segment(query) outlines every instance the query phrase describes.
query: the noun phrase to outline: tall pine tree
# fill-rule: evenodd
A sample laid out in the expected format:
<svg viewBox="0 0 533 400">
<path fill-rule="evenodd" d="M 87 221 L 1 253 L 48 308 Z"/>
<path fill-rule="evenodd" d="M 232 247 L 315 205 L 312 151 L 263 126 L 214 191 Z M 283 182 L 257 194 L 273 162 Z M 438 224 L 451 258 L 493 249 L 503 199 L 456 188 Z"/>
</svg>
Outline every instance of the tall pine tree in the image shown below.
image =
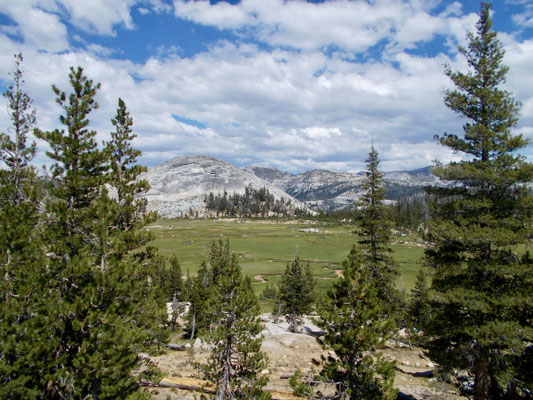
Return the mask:
<svg viewBox="0 0 533 400">
<path fill-rule="evenodd" d="M 396 264 L 392 256 L 391 241 L 391 225 L 384 202 L 385 196 L 385 189 L 382 183 L 382 173 L 378 170 L 379 162 L 378 153 L 373 144 L 366 163 L 367 169 L 365 172 L 366 182 L 361 186 L 365 191 L 358 204 L 360 208 L 360 223 L 358 231 L 360 238 L 359 242 L 363 265 L 370 269 L 372 278 L 375 280 L 379 298 L 394 309 L 398 309 L 401 296 L 395 285 L 395 279 L 398 273 Z"/>
<path fill-rule="evenodd" d="M 32 101 L 28 94 L 24 92 L 24 84 L 22 66 L 23 58 L 20 53 L 15 56 L 15 70 L 12 76 L 12 83 L 3 95 L 8 100 L 8 112 L 11 122 L 11 126 L 8 130 L 8 133 L 0 133 L 0 159 L 5 165 L 8 172 L 3 174 L 3 178 L 7 180 L 2 183 L 11 186 L 12 191 L 9 200 L 16 205 L 27 199 L 29 195 L 27 182 L 35 177 L 35 173 L 30 164 L 36 153 L 36 145 L 34 141 L 28 145 L 27 140 L 27 136 L 32 130 L 36 122 L 36 110 L 32 108 Z"/>
<path fill-rule="evenodd" d="M 157 216 L 153 213 L 146 213 L 147 200 L 135 198 L 138 194 L 148 191 L 149 187 L 148 181 L 139 179 L 139 176 L 148 169 L 137 164 L 141 151 L 133 148 L 131 144 L 136 137 L 132 130 L 133 120 L 128 111 L 125 102 L 119 98 L 116 116 L 111 121 L 116 130 L 111 133 L 111 140 L 107 142 L 104 150 L 109 158 L 108 165 L 107 183 L 114 189 L 118 210 L 114 224 L 115 231 L 122 233 L 126 251 L 147 243 L 153 239 L 152 235 L 138 228 L 154 221 Z"/>
<path fill-rule="evenodd" d="M 504 51 L 493 30 L 489 4 L 482 3 L 476 33 L 468 33 L 468 47 L 459 47 L 459 52 L 467 59 L 469 72 L 453 71 L 448 65 L 444 71 L 457 88 L 445 91 L 444 100 L 446 106 L 468 120 L 464 126 L 464 136 L 446 133 L 438 138 L 440 144 L 464 155 L 465 161 L 434 167 L 434 173 L 443 180 L 457 182 L 455 188 L 436 190 L 439 200 L 432 206 L 427 238 L 432 245 L 426 252 L 427 263 L 434 268 L 430 300 L 432 321 L 426 328 L 430 356 L 449 371 L 459 369 L 468 371 L 474 377 L 474 398 L 478 400 L 502 398 L 521 391 L 526 386 L 517 368 L 533 338 L 532 318 L 533 314 L 533 273 L 531 257 L 518 255 L 516 245 L 531 238 L 532 198 L 525 185 L 533 180 L 533 168 L 517 151 L 530 142 L 520 135 L 512 134 L 511 129 L 516 126 L 520 105 L 509 93 L 498 86 L 504 83 L 508 68 L 502 64 Z"/>
<path fill-rule="evenodd" d="M 252 289 L 250 280 L 242 274 L 240 266 L 234 254 L 229 253 L 228 259 L 229 244 L 223 245 L 221 241 L 219 246 L 212 247 L 210 255 L 215 262 L 218 275 L 212 310 L 211 328 L 206 338 L 213 347 L 208 363 L 204 367 L 205 378 L 216 384 L 216 400 L 233 399 L 267 399 L 271 396 L 262 390 L 268 380 L 266 376 L 259 376 L 260 371 L 268 366 L 266 356 L 260 350 L 262 339 L 260 335 L 262 329 L 258 317 L 260 310 L 258 301 Z"/>
<path fill-rule="evenodd" d="M 43 383 L 39 371 L 42 364 L 40 357 L 44 355 L 44 360 L 48 359 L 47 351 L 51 348 L 41 345 L 40 332 L 42 328 L 42 320 L 40 316 L 44 310 L 40 303 L 47 294 L 43 289 L 46 273 L 43 247 L 40 238 L 40 221 L 39 204 L 42 199 L 41 185 L 33 168 L 30 164 L 35 154 L 35 143 L 28 143 L 28 136 L 36 121 L 36 113 L 32 106 L 31 98 L 24 90 L 22 64 L 23 58 L 19 53 L 15 58 L 15 70 L 12 76 L 12 83 L 4 94 L 8 102 L 8 113 L 12 123 L 5 133 L 0 133 L 0 161 L 3 165 L 0 169 L 0 328 L 2 334 L 2 343 L 0 347 L 0 398 L 39 398 L 43 393 L 37 388 Z"/>
<path fill-rule="evenodd" d="M 195 338 L 199 333 L 203 334 L 205 329 L 208 325 L 209 315 L 209 302 L 210 298 L 209 279 L 209 271 L 205 262 L 202 262 L 196 277 L 190 279 L 191 283 L 188 298 L 190 305 L 189 310 L 186 316 L 186 328 L 190 335 L 190 339 Z"/>
<path fill-rule="evenodd" d="M 395 373 L 394 363 L 386 360 L 381 352 L 387 340 L 391 338 L 395 325 L 393 319 L 384 316 L 384 303 L 378 299 L 378 287 L 371 270 L 362 263 L 362 257 L 354 246 L 343 264 L 343 276 L 335 282 L 318 308 L 320 318 L 317 323 L 326 333 L 319 341 L 325 349 L 333 349 L 335 356 L 322 356 L 323 367 L 321 373 L 322 377 L 328 382 L 335 385 L 337 398 L 348 399 L 396 399 L 396 392 L 393 387 Z"/>
<path fill-rule="evenodd" d="M 140 351 L 149 351 L 154 345 L 165 340 L 161 327 L 166 318 L 164 306 L 159 298 L 160 290 L 151 282 L 159 259 L 147 250 L 133 257 L 126 252 L 144 243 L 127 241 L 124 235 L 142 225 L 136 223 L 118 228 L 119 210 L 126 209 L 138 214 L 134 218 L 143 222 L 143 209 L 135 205 L 132 196 L 121 202 L 109 195 L 107 186 L 135 186 L 135 173 L 120 181 L 109 177 L 108 170 L 114 159 L 113 151 L 100 150 L 95 140 L 96 131 L 90 129 L 90 113 L 98 107 L 95 97 L 99 86 L 85 76 L 80 66 L 69 73 L 72 91 L 69 95 L 53 86 L 57 101 L 65 113 L 59 117 L 65 130 L 36 131 L 36 135 L 47 142 L 51 149 L 47 154 L 55 162 L 51 168 L 51 181 L 45 206 L 46 228 L 43 232 L 47 257 L 43 288 L 46 295 L 39 300 L 43 307 L 38 314 L 40 325 L 35 331 L 41 351 L 36 362 L 41 380 L 38 387 L 42 397 L 51 398 L 89 397 L 98 398 L 126 398 L 130 396 L 141 396 L 136 377 L 132 374 L 143 362 L 138 355 Z"/>
<path fill-rule="evenodd" d="M 292 262 L 287 264 L 286 269 L 278 284 L 279 290 L 278 300 L 281 306 L 281 313 L 285 314 L 291 332 L 297 332 L 302 322 L 302 317 L 311 311 L 314 298 L 313 291 L 315 284 L 310 267 L 309 263 L 307 263 L 304 270 L 298 255 Z"/>
</svg>

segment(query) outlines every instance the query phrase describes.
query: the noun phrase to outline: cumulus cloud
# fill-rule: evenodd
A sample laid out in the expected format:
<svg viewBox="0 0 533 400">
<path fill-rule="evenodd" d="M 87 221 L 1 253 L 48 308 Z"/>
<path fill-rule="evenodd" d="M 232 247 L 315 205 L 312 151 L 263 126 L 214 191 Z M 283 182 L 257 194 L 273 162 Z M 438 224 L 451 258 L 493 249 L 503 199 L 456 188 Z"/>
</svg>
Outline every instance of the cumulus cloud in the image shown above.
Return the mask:
<svg viewBox="0 0 533 400">
<path fill-rule="evenodd" d="M 31 29 L 17 24 L 2 30 L 17 29 L 24 40 L 22 44 L 11 34 L 0 34 L 0 77 L 5 80 L 13 64 L 12 53 L 22 51 L 25 57 L 25 75 L 28 91 L 35 100 L 40 128 L 47 129 L 58 127 L 59 110 L 49 86 L 54 84 L 68 92 L 68 67 L 82 65 L 90 78 L 102 83 L 97 99 L 101 107 L 90 117 L 100 140 L 108 139 L 119 96 L 123 98 L 134 119 L 134 129 L 138 136 L 134 144 L 143 151 L 143 164 L 154 165 L 180 154 L 209 154 L 240 165 L 269 164 L 293 172 L 314 168 L 357 171 L 363 169 L 372 139 L 380 153 L 382 169 L 393 170 L 422 167 L 437 159 L 448 161 L 458 157 L 435 143 L 432 136 L 445 132 L 461 134 L 464 121 L 443 106 L 442 92 L 452 84 L 443 73 L 443 65 L 448 62 L 453 69 L 467 69 L 466 62 L 455 52 L 443 48 L 438 55 L 426 56 L 404 51 L 440 35 L 446 37 L 451 48 L 464 41 L 466 31 L 473 29 L 477 15 L 463 13 L 460 3 L 450 3 L 440 14 L 434 11 L 440 1 L 399 1 L 350 2 L 343 0 L 314 4 L 301 1 L 261 0 L 244 0 L 237 5 L 174 0 L 175 16 L 195 22 L 231 30 L 242 40 L 221 40 L 209 43 L 206 50 L 189 57 L 184 56 L 178 40 L 174 46 L 154 47 L 153 57 L 138 63 L 124 59 L 112 59 L 114 48 L 88 42 L 84 50 L 68 47 L 68 31 L 55 32 L 54 37 L 63 39 L 43 53 L 36 40 L 30 40 Z M 171 5 L 157 0 L 110 2 L 95 2 L 95 10 L 89 10 L 76 0 L 61 8 L 53 0 L 21 0 L 25 10 L 10 11 L 10 17 L 16 22 L 15 16 L 36 9 L 51 18 L 66 18 L 89 31 L 110 35 L 135 26 L 131 8 L 142 7 L 146 13 L 169 12 Z M 511 67 L 506 86 L 524 104 L 519 131 L 533 138 L 533 74 L 530 67 L 533 39 L 521 40 L 512 35 L 501 35 L 506 49 L 505 63 Z M 369 48 L 385 43 L 383 51 L 370 57 Z M 8 123 L 4 113 L 0 113 L 0 127 Z M 176 115 L 184 121 L 198 121 L 197 127 L 177 120 Z M 99 22 L 96 8 L 107 15 Z M 45 160 L 41 146 L 38 162 Z M 336 51 L 324 51 L 327 46 L 334 46 Z M 68 29 L 59 22 L 59 29 Z"/>
<path fill-rule="evenodd" d="M 68 44 L 67 29 L 61 19 L 68 21 L 80 29 L 90 33 L 115 36 L 117 26 L 132 30 L 135 26 L 130 12 L 134 6 L 139 6 L 145 12 L 168 12 L 172 11 L 172 6 L 160 0 L 119 0 L 115 1 L 103 0 L 17 0 L 0 4 L 0 13 L 7 14 L 18 26 L 11 28 L 11 33 L 17 33 L 22 36 L 27 44 L 31 44 L 43 50 L 59 52 L 69 48 Z"/>
<path fill-rule="evenodd" d="M 107 35 L 114 35 L 114 26 L 118 24 L 122 24 L 128 29 L 132 29 L 134 25 L 132 19 L 130 12 L 131 7 L 140 1 L 136 0 L 108 1 L 107 0 L 58 0 L 63 8 L 65 9 L 69 19 L 73 24 L 86 31 Z"/>
<path fill-rule="evenodd" d="M 512 4 L 516 4 L 524 6 L 524 11 L 518 14 L 512 15 L 513 22 L 518 25 L 527 28 L 533 27 L 533 4 L 528 0 L 507 0 Z"/>
<path fill-rule="evenodd" d="M 54 3 L 49 1 L 45 1 L 41 4 L 43 8 L 34 7 L 34 1 L 21 0 L 16 2 L 5 2 L 0 5 L 0 13 L 4 13 L 12 19 L 16 25 L 14 26 L 1 27 L 4 32 L 21 36 L 25 43 L 39 50 L 58 52 L 69 49 L 69 46 L 66 27 L 61 22 L 59 16 L 49 11 L 56 11 L 57 9 Z"/>
<path fill-rule="evenodd" d="M 304 1 L 263 0 L 244 0 L 235 5 L 220 1 L 212 6 L 209 1 L 196 1 L 174 0 L 175 16 L 203 24 L 223 29 L 230 29 L 263 41 L 271 45 L 310 50 L 334 46 L 346 51 L 361 53 L 385 40 L 397 47 L 404 48 L 413 47 L 417 42 L 430 40 L 436 35 L 453 35 L 459 32 L 453 28 L 462 22 L 465 17 L 469 23 L 471 16 L 460 16 L 461 5 L 456 2 L 449 5 L 441 15 L 434 16 L 429 13 L 440 1 L 420 1 L 400 2 L 392 0 L 378 0 L 371 2 L 342 0 L 320 3 L 308 3 Z"/>
</svg>

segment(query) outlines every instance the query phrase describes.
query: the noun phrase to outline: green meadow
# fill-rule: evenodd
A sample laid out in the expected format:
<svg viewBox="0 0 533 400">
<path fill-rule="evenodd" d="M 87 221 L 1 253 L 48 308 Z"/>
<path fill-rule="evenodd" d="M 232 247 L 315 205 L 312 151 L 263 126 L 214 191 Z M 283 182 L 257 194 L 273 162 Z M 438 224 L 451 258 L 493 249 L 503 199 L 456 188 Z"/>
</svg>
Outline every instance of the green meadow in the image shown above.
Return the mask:
<svg viewBox="0 0 533 400">
<path fill-rule="evenodd" d="M 346 224 L 319 223 L 308 221 L 209 219 L 190 220 L 185 218 L 174 220 L 159 220 L 148 228 L 155 234 L 155 239 L 151 244 L 158 246 L 162 255 L 168 256 L 177 255 L 184 274 L 195 274 L 202 260 L 206 259 L 209 246 L 213 240 L 229 240 L 232 252 L 237 255 L 243 272 L 251 277 L 256 293 L 260 293 L 268 283 L 277 283 L 287 264 L 298 254 L 302 260 L 310 263 L 317 282 L 316 289 L 318 293 L 329 287 L 337 276 L 335 271 L 341 269 L 342 262 L 357 239 L 353 233 L 355 226 Z M 394 256 L 399 266 L 400 272 L 397 283 L 399 287 L 409 291 L 413 288 L 423 254 L 423 249 L 403 237 L 396 237 L 393 244 Z"/>
</svg>

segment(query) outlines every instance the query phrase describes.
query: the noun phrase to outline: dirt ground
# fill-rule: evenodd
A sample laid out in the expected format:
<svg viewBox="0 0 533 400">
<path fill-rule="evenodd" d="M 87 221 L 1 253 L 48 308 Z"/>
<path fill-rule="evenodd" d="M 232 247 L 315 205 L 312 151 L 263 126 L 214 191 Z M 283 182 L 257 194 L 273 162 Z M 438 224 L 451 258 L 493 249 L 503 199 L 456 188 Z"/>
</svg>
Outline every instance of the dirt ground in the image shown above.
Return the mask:
<svg viewBox="0 0 533 400">
<path fill-rule="evenodd" d="M 273 399 L 280 399 L 287 400 L 293 398 L 289 393 L 292 393 L 287 376 L 293 374 L 296 369 L 300 369 L 304 374 L 312 372 L 313 366 L 312 359 L 319 359 L 324 352 L 316 340 L 319 330 L 311 320 L 307 319 L 302 333 L 295 334 L 287 331 L 288 325 L 284 322 L 274 324 L 268 315 L 263 315 L 262 319 L 264 328 L 262 350 L 267 354 L 269 361 L 268 368 L 261 372 L 269 376 L 267 389 L 273 393 Z M 431 375 L 435 366 L 424 355 L 420 348 L 410 348 L 398 341 L 388 343 L 384 352 L 388 359 L 396 360 L 397 370 L 395 386 L 399 391 L 399 399 L 423 400 L 462 400 L 467 398 L 458 395 L 454 388 L 440 382 Z M 202 386 L 202 381 L 196 380 L 201 378 L 199 371 L 194 367 L 195 363 L 204 363 L 209 354 L 209 350 L 202 346 L 183 351 L 168 350 L 166 354 L 154 358 L 153 361 L 158 364 L 165 375 L 163 382 Z M 201 392 L 174 388 L 159 388 L 150 389 L 158 400 L 171 399 L 178 399 L 191 400 L 200 398 Z"/>
</svg>

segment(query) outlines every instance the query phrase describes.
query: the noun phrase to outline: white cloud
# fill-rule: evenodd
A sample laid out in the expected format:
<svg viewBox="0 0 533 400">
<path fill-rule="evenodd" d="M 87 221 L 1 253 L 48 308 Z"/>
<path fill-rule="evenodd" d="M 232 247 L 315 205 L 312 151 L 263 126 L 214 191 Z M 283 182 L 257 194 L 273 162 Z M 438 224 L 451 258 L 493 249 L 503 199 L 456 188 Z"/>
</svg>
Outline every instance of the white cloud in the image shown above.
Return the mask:
<svg viewBox="0 0 533 400">
<path fill-rule="evenodd" d="M 11 34 L 19 34 L 23 38 L 25 43 L 36 49 L 54 52 L 60 52 L 69 48 L 66 27 L 61 23 L 60 18 L 55 14 L 44 10 L 54 10 L 56 9 L 54 4 L 49 2 L 44 2 L 41 4 L 45 9 L 32 7 L 32 2 L 23 0 L 15 2 L 0 4 L 0 12 L 9 16 L 17 25 L 9 28 Z"/>
<path fill-rule="evenodd" d="M 87 45 L 87 49 L 96 55 L 100 55 L 105 57 L 110 56 L 115 53 L 117 51 L 100 45 L 98 44 L 91 43 Z"/>
<path fill-rule="evenodd" d="M 527 28 L 533 27 L 533 4 L 528 0 L 508 0 L 509 3 L 514 4 L 523 5 L 524 9 L 520 14 L 516 14 L 512 16 L 513 22 L 518 25 Z"/>
<path fill-rule="evenodd" d="M 121 0 L 117 1 L 99 0 L 58 0 L 66 10 L 71 23 L 86 31 L 106 35 L 114 35 L 114 25 L 122 25 L 128 29 L 132 29 L 134 26 L 130 12 L 131 7 L 140 0 Z"/>
<path fill-rule="evenodd" d="M 321 3 L 308 3 L 304 1 L 264 0 L 243 0 L 237 5 L 221 2 L 211 5 L 209 1 L 196 1 L 174 0 L 175 15 L 201 24 L 214 26 L 223 29 L 230 29 L 261 40 L 271 45 L 310 50 L 321 49 L 328 46 L 335 46 L 349 52 L 361 53 L 385 40 L 398 49 L 409 48 L 422 41 L 429 41 L 437 34 L 449 36 L 457 34 L 456 26 L 463 23 L 465 18 L 470 22 L 471 16 L 461 17 L 450 17 L 460 14 L 461 6 L 457 1 L 449 5 L 441 15 L 435 17 L 429 13 L 440 1 L 420 1 L 402 2 L 391 0 L 377 0 L 372 2 L 340 0 Z M 454 37 L 454 42 L 461 39 Z"/>
<path fill-rule="evenodd" d="M 295 172 L 311 168 L 325 168 L 356 171 L 363 168 L 372 138 L 378 149 L 384 171 L 426 166 L 434 159 L 449 161 L 455 156 L 433 142 L 433 136 L 447 131 L 460 134 L 464 121 L 443 106 L 442 91 L 452 85 L 443 72 L 443 64 L 449 62 L 454 70 L 467 68 L 464 60 L 455 53 L 427 57 L 403 52 L 404 47 L 418 46 L 419 40 L 429 40 L 436 34 L 448 35 L 451 47 L 464 40 L 467 26 L 471 30 L 477 17 L 472 14 L 462 15 L 460 5 L 454 2 L 440 15 L 431 15 L 435 2 L 404 2 L 377 0 L 373 3 L 336 1 L 322 5 L 272 0 L 245 0 L 238 6 L 221 3 L 175 1 L 176 13 L 181 16 L 237 31 L 246 38 L 242 43 L 218 42 L 193 57 L 184 58 L 179 47 L 167 47 L 143 63 L 109 58 L 112 50 L 87 42 L 87 51 L 72 49 L 66 53 L 40 52 L 37 43 L 27 40 L 22 44 L 0 33 L 0 77 L 5 80 L 13 65 L 12 54 L 21 50 L 25 57 L 25 76 L 29 93 L 35 100 L 40 128 L 47 129 L 58 127 L 59 110 L 50 89 L 52 83 L 68 92 L 68 66 L 82 65 L 90 78 L 103 83 L 97 99 L 101 107 L 90 116 L 100 141 L 108 138 L 119 95 L 124 100 L 134 119 L 135 145 L 144 151 L 142 162 L 153 165 L 179 154 L 211 154 L 231 162 L 270 164 Z M 500 35 L 507 51 L 505 61 L 510 67 L 507 86 L 524 105 L 519 130 L 533 136 L 533 73 L 530 68 L 533 40 L 520 40 L 512 35 Z M 84 8 L 78 8 L 78 19 L 89 29 L 108 34 L 119 25 L 135 26 L 129 10 L 137 4 L 154 12 L 167 12 L 162 3 L 155 1 L 97 3 L 96 7 L 109 7 L 113 11 L 98 25 L 90 25 L 95 16 Z M 384 56 L 352 58 L 353 51 L 363 51 L 384 38 L 391 44 Z M 179 122 L 173 114 L 207 125 L 204 129 Z M 58 19 L 53 2 L 38 10 Z M 249 39 L 252 34 L 267 40 L 270 45 L 267 49 Z M 339 51 L 332 54 L 323 51 L 323 45 L 337 44 Z M 7 123 L 4 113 L 0 113 L 0 128 Z M 36 4 L 36 0 L 26 3 L 26 11 Z M 38 162 L 44 160 L 41 147 Z"/>
<path fill-rule="evenodd" d="M 131 14 L 131 9 L 135 6 L 140 5 L 140 12 L 168 12 L 172 11 L 172 6 L 160 0 L 29 0 L 18 0 L 0 3 L 0 11 L 8 15 L 18 25 L 14 28 L 4 27 L 4 31 L 8 29 L 22 35 L 26 43 L 44 50 L 58 52 L 68 49 L 67 30 L 59 17 L 63 18 L 84 31 L 101 35 L 115 35 L 116 26 L 132 30 L 135 26 Z"/>
</svg>

